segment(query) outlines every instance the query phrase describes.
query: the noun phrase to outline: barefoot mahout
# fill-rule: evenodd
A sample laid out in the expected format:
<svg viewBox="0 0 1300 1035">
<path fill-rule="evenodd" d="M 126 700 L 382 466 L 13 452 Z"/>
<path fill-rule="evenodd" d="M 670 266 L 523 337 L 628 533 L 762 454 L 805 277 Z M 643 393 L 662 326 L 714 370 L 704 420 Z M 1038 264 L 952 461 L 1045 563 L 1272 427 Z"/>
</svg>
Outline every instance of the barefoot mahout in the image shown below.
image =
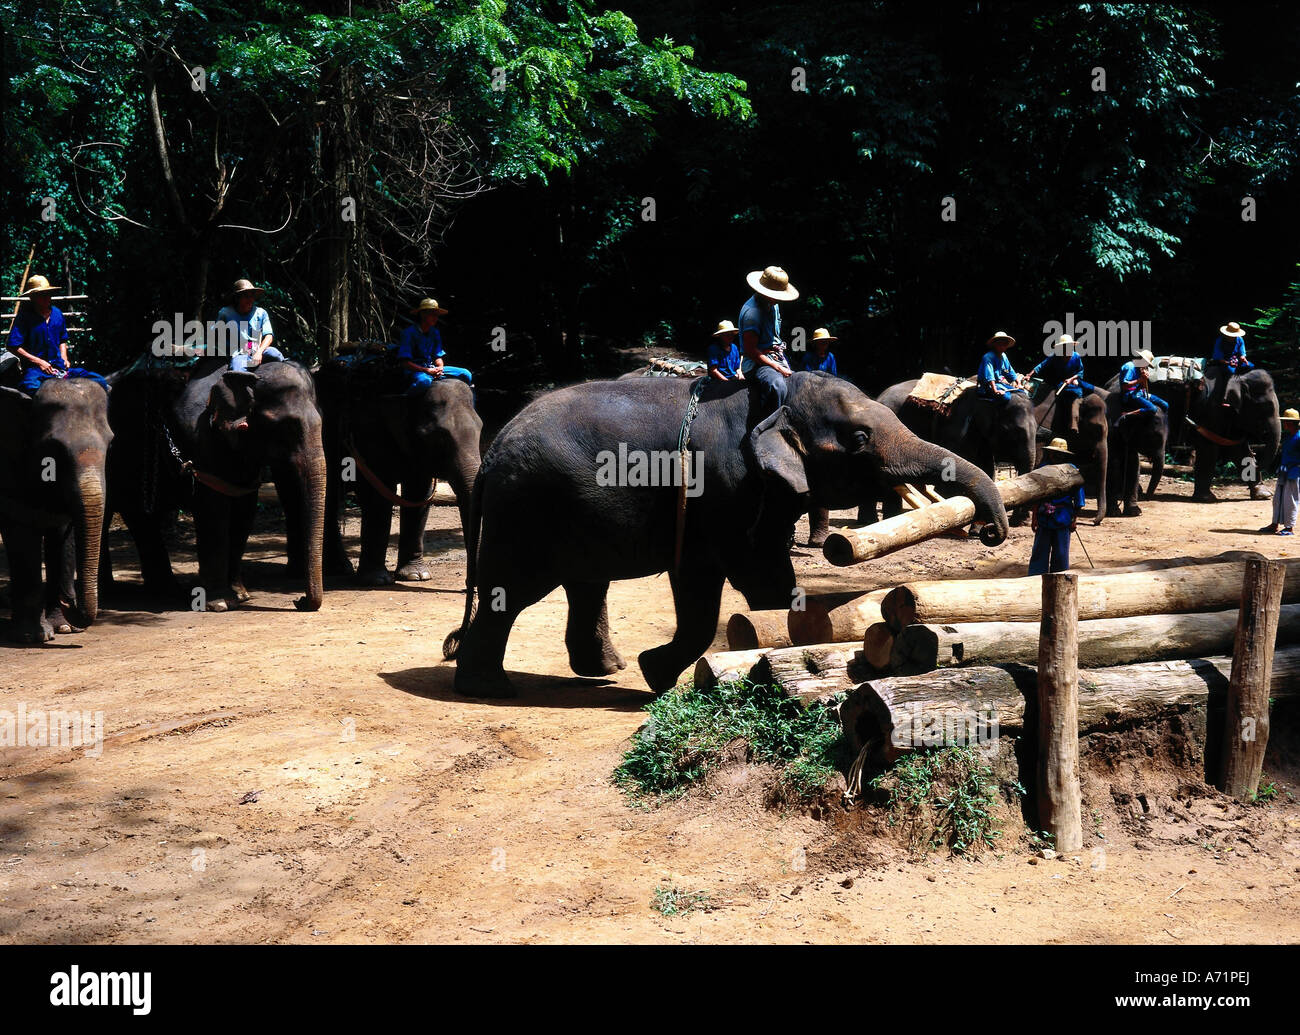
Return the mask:
<svg viewBox="0 0 1300 1035">
<path fill-rule="evenodd" d="M 299 610 L 318 611 L 323 599 L 322 556 L 326 472 L 319 413 L 311 373 L 294 361 L 266 362 L 254 371 L 229 371 L 223 358 L 201 360 L 191 375 L 167 368 L 134 370 L 114 376 L 110 419 L 117 438 L 109 459 L 110 512 L 120 512 L 136 543 L 146 586 L 157 590 L 177 590 L 163 537 L 161 517 L 180 506 L 193 507 L 201 584 L 209 611 L 225 611 L 249 598 L 240 576 L 240 566 L 255 514 L 262 467 L 269 466 L 284 509 L 286 525 L 295 531 L 289 545 L 301 544 L 306 593 L 294 603 Z"/>
<path fill-rule="evenodd" d="M 108 425 L 106 392 L 94 380 L 53 378 L 40 385 L 33 398 L 11 388 L 0 388 L 0 531 L 8 557 L 13 608 L 11 638 L 19 642 L 42 644 L 56 633 L 88 627 L 97 618 L 100 551 L 105 515 L 105 460 L 113 436 Z M 48 577 L 43 588 L 41 570 L 43 545 Z"/>
<path fill-rule="evenodd" d="M 465 527 L 469 575 L 464 623 L 444 643 L 444 655 L 457 660 L 455 689 L 469 696 L 511 696 L 502 658 L 516 615 L 562 584 L 570 601 L 566 640 L 571 667 L 580 675 L 606 675 L 626 666 L 609 636 L 606 596 L 609 582 L 669 572 L 678 626 L 671 641 L 639 655 L 641 670 L 651 690 L 665 691 L 707 650 L 716 633 L 722 586 L 728 578 L 754 610 L 790 607 L 796 582 L 787 546 L 793 522 L 813 504 L 835 509 L 852 507 L 887 484 L 929 482 L 945 495 L 967 495 L 989 525 L 985 541 L 992 546 L 1004 541 L 1009 522 L 992 479 L 969 463 L 911 434 L 894 415 L 847 382 L 822 373 L 798 372 L 789 379 L 786 403 L 745 435 L 750 397 L 744 382 L 706 384 L 690 433 L 690 449 L 701 453 L 696 469 L 700 494 L 687 500 L 680 566 L 674 571 L 678 490 L 671 484 L 652 486 L 601 484 L 602 455 L 673 455 L 693 383 L 673 378 L 594 382 L 557 390 L 532 402 L 501 431 L 484 456 Z M 661 465 L 663 470 L 680 470 L 675 459 Z"/>
<path fill-rule="evenodd" d="M 353 573 L 341 538 L 339 505 L 345 486 L 343 476 L 345 458 L 351 458 L 356 468 L 355 489 L 362 512 L 360 562 L 355 575 L 361 584 L 375 586 L 401 581 L 427 581 L 433 577 L 424 560 L 423 543 L 434 479 L 446 481 L 455 493 L 464 529 L 467 525 L 469 501 L 479 466 L 482 422 L 474 409 L 472 389 L 460 379 L 446 377 L 409 388 L 407 375 L 382 356 L 358 364 L 343 358 L 324 364 L 315 376 L 324 429 L 328 476 L 325 536 L 326 571 L 332 575 Z M 386 557 L 394 505 L 399 511 L 399 540 L 396 572 L 386 570 Z"/>
</svg>

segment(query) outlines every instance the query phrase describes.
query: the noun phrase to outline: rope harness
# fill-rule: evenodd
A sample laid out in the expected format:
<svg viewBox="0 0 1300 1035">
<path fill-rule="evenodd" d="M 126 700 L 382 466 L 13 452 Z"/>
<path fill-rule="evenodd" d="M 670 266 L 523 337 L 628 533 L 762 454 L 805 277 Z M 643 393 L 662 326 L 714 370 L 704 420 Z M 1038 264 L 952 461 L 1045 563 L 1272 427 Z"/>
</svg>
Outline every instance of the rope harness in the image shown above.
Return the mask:
<svg viewBox="0 0 1300 1035">
<path fill-rule="evenodd" d="M 673 574 L 680 571 L 681 559 L 684 540 L 687 499 L 688 465 L 687 455 L 690 441 L 690 429 L 699 409 L 700 400 L 708 381 L 708 377 L 699 377 L 693 383 L 685 413 L 679 429 L 677 445 L 679 469 L 680 475 L 677 496 Z"/>
<path fill-rule="evenodd" d="M 252 494 L 260 489 L 260 481 L 250 486 L 238 486 L 197 468 L 193 461 L 185 460 L 172 438 L 165 419 L 161 423 L 166 446 L 184 474 L 188 473 L 200 483 L 224 495 L 236 498 Z"/>
</svg>

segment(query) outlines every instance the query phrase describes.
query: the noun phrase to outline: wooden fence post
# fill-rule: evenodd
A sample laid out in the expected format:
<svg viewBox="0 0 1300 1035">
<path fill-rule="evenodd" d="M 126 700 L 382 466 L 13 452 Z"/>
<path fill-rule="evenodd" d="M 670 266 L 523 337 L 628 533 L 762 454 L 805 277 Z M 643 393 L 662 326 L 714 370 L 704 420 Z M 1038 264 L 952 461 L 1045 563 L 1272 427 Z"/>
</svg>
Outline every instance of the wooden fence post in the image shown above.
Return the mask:
<svg viewBox="0 0 1300 1035">
<path fill-rule="evenodd" d="M 1258 788 L 1269 734 L 1269 695 L 1274 653 L 1286 567 L 1281 561 L 1256 558 L 1246 562 L 1226 707 L 1220 785 L 1223 792 L 1243 801 L 1251 800 Z"/>
<path fill-rule="evenodd" d="M 1082 848 L 1081 793 L 1078 772 L 1078 575 L 1062 572 L 1042 576 L 1042 606 L 1037 677 L 1038 703 L 1038 817 L 1043 830 L 1052 835 L 1056 851 L 1073 852 Z"/>
</svg>

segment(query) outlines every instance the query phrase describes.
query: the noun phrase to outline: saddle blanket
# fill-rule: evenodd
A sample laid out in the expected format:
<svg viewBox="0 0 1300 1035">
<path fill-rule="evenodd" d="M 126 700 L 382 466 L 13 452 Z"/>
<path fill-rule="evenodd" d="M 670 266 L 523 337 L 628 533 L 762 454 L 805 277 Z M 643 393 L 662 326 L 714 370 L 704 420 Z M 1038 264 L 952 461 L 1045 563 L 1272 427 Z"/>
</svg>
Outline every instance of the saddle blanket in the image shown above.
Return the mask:
<svg viewBox="0 0 1300 1035">
<path fill-rule="evenodd" d="M 908 397 L 909 402 L 925 408 L 937 410 L 942 413 L 947 413 L 955 401 L 966 391 L 976 386 L 977 382 L 973 379 L 928 372 L 923 374 Z"/>
</svg>

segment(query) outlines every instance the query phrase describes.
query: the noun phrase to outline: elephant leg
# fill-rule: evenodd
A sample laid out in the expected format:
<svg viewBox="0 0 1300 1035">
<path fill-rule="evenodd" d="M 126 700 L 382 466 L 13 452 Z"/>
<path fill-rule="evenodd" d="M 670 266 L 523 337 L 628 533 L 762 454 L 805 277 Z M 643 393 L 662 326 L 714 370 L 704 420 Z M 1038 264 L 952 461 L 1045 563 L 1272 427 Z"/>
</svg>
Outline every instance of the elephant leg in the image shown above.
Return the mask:
<svg viewBox="0 0 1300 1035">
<path fill-rule="evenodd" d="M 469 628 L 465 633 L 456 656 L 455 691 L 465 696 L 493 698 L 513 697 L 517 694 L 503 668 L 504 655 L 513 623 L 521 612 L 544 597 L 559 584 L 558 580 L 550 581 L 535 575 L 527 582 L 521 581 L 517 573 L 505 579 L 490 573 L 481 573 L 477 594 L 478 606 Z"/>
<path fill-rule="evenodd" d="M 171 566 L 160 521 L 157 514 L 124 509 L 120 514 L 136 546 L 144 586 L 150 591 L 173 595 L 181 591 Z M 104 543 L 109 538 L 105 534 Z"/>
<path fill-rule="evenodd" d="M 1213 502 L 1216 498 L 1212 490 L 1213 477 L 1218 463 L 1218 446 L 1203 440 L 1197 443 L 1194 464 L 1194 487 L 1193 502 Z"/>
<path fill-rule="evenodd" d="M 691 568 L 684 565 L 681 573 L 670 575 L 677 621 L 675 633 L 670 642 L 642 652 L 638 659 L 642 673 L 649 687 L 658 694 L 671 689 L 682 672 L 706 652 L 716 635 L 724 576 L 720 570 Z"/>
<path fill-rule="evenodd" d="M 565 639 L 571 667 L 576 674 L 584 676 L 599 676 L 611 674 L 626 667 L 626 662 L 614 647 L 610 638 L 607 608 L 607 593 L 609 585 L 608 581 L 599 583 L 572 582 L 563 584 L 570 605 Z"/>
<path fill-rule="evenodd" d="M 424 538 L 430 506 L 426 505 L 419 507 L 399 507 L 399 538 L 397 567 L 394 578 L 400 581 L 427 581 L 432 579 L 433 573 L 424 561 Z M 432 490 L 433 480 L 431 476 L 405 478 L 402 483 L 404 498 L 418 500 L 426 499 Z"/>
<path fill-rule="evenodd" d="M 250 596 L 244 585 L 242 577 L 242 562 L 255 515 L 257 502 L 256 493 L 231 500 L 230 511 L 230 527 L 228 535 L 228 569 L 230 588 L 239 602 L 246 602 Z"/>
<path fill-rule="evenodd" d="M 195 493 L 194 517 L 199 565 L 199 581 L 204 594 L 203 605 L 207 611 L 224 612 L 239 602 L 230 584 L 229 562 L 231 553 L 230 545 L 231 511 L 229 498 L 200 486 Z"/>
<path fill-rule="evenodd" d="M 829 511 L 825 508 L 815 507 L 810 510 L 808 514 L 810 529 L 808 543 L 809 547 L 818 547 L 824 545 L 830 531 L 829 522 Z"/>
<path fill-rule="evenodd" d="M 361 553 L 356 575 L 356 581 L 365 586 L 382 586 L 392 584 L 393 578 L 386 566 L 387 547 L 391 530 L 392 505 L 366 484 L 358 486 L 358 500 L 362 511 L 361 532 Z"/>
<path fill-rule="evenodd" d="M 341 474 L 341 460 L 336 449 L 330 449 L 327 439 L 327 469 L 324 530 L 323 537 L 323 573 L 332 576 L 353 574 L 354 569 L 343 542 L 342 529 L 344 515 L 343 506 L 345 495 Z"/>
<path fill-rule="evenodd" d="M 857 512 L 856 521 L 859 526 L 875 523 L 877 519 L 877 505 L 875 499 L 868 503 L 860 505 Z"/>
<path fill-rule="evenodd" d="M 1 530 L 9 566 L 12 618 L 9 636 L 16 643 L 39 644 L 54 638 L 54 630 L 44 619 L 42 603 L 42 536 L 41 531 L 10 523 Z"/>
<path fill-rule="evenodd" d="M 85 631 L 72 626 L 63 613 L 60 601 L 74 601 L 76 564 L 75 545 L 71 524 L 59 528 L 45 529 L 43 535 L 43 549 L 45 568 L 44 595 L 44 619 L 57 635 Z"/>
<path fill-rule="evenodd" d="M 1152 470 L 1145 495 L 1147 499 L 1153 499 L 1162 478 L 1165 461 L 1165 453 L 1162 447 L 1152 452 Z"/>
<path fill-rule="evenodd" d="M 303 502 L 300 482 L 277 465 L 271 470 L 284 516 L 287 560 L 286 573 L 290 578 L 300 578 L 306 575 L 306 555 L 302 532 L 302 522 Z M 238 565 L 232 565 L 232 571 L 237 570 Z"/>
</svg>

